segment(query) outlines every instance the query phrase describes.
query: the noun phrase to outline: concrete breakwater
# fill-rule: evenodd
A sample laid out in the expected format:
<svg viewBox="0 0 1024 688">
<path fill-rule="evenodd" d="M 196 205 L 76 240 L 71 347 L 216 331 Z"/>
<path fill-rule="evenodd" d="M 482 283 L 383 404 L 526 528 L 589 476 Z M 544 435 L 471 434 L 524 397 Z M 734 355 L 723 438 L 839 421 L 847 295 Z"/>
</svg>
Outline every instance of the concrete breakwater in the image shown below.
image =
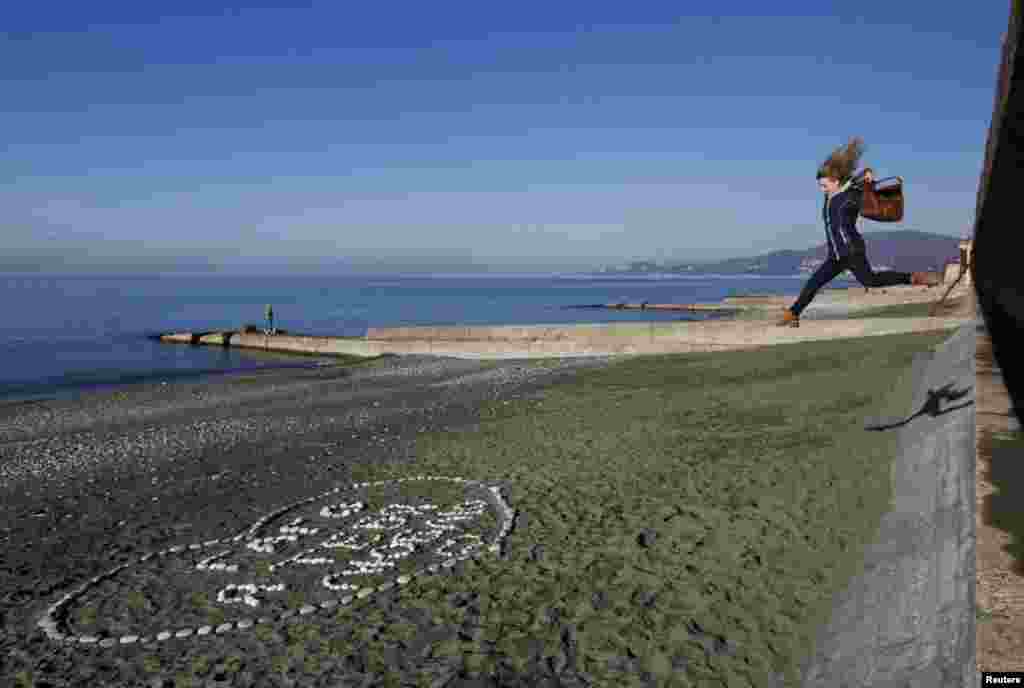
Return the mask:
<svg viewBox="0 0 1024 688">
<path fill-rule="evenodd" d="M 468 358 L 527 358 L 632 354 L 686 353 L 748 349 L 777 344 L 918 332 L 952 330 L 967 323 L 970 318 L 928 317 L 870 318 L 850 320 L 807 321 L 798 328 L 779 328 L 766 321 L 732 321 L 621 323 L 507 326 L 369 328 L 366 337 L 340 337 L 305 335 L 268 335 L 227 331 L 171 333 L 159 336 L 163 342 L 234 347 L 266 351 L 320 355 L 376 356 L 387 354 L 424 354 Z"/>
<path fill-rule="evenodd" d="M 269 335 L 261 333 L 247 333 L 235 331 L 215 331 L 213 332 L 181 332 L 159 335 L 159 341 L 170 343 L 230 347 L 277 352 L 320 355 L 341 355 L 372 356 L 380 355 L 372 346 L 367 346 L 367 340 L 359 337 L 334 337 L 307 335 Z"/>
<path fill-rule="evenodd" d="M 672 311 L 695 312 L 705 312 L 727 314 L 731 314 L 743 309 L 739 307 L 728 307 L 712 304 L 676 304 L 672 303 L 662 304 L 652 304 L 648 302 L 634 303 L 620 302 L 622 303 L 589 304 L 566 306 L 567 309 L 597 309 L 630 310 Z"/>
</svg>

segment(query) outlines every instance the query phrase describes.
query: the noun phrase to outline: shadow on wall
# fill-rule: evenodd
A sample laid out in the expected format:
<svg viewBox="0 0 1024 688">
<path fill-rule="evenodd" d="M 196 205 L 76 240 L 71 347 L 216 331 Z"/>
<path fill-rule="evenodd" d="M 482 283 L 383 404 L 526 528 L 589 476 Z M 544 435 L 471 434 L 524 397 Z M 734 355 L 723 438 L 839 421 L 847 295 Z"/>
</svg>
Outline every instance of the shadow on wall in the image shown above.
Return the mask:
<svg viewBox="0 0 1024 688">
<path fill-rule="evenodd" d="M 926 415 L 933 417 L 937 417 L 974 404 L 973 400 L 962 404 L 943 407 L 942 401 L 952 402 L 961 399 L 969 394 L 971 387 L 961 390 L 952 389 L 954 384 L 950 383 L 936 390 L 928 390 L 927 394 L 928 398 L 920 410 L 903 420 L 884 424 L 869 424 L 865 426 L 865 430 L 878 431 L 883 431 L 907 425 L 916 418 Z"/>
</svg>

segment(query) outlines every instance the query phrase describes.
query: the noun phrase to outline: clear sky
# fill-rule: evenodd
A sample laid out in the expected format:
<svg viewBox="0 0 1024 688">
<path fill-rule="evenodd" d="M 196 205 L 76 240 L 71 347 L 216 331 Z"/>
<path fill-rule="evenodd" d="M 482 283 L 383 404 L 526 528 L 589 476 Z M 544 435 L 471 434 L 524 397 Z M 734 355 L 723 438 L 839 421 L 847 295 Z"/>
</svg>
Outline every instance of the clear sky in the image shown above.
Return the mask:
<svg viewBox="0 0 1024 688">
<path fill-rule="evenodd" d="M 880 176 L 903 175 L 907 197 L 906 221 L 895 226 L 864 222 L 864 229 L 913 229 L 961 237 L 971 229 L 1009 0 L 969 3 L 877 0 L 695 3 L 667 2 L 331 2 L 227 3 L 187 0 L 170 3 L 39 1 L 6 6 L 0 26 L 0 245 L 7 254 L 125 259 L 140 256 L 195 256 L 240 263 L 298 259 L 460 262 L 518 269 L 570 269 L 645 258 L 700 261 L 823 243 L 815 170 L 834 147 L 859 134 L 868 142 L 865 160 Z M 714 6 L 725 12 L 711 17 L 687 14 Z"/>
</svg>

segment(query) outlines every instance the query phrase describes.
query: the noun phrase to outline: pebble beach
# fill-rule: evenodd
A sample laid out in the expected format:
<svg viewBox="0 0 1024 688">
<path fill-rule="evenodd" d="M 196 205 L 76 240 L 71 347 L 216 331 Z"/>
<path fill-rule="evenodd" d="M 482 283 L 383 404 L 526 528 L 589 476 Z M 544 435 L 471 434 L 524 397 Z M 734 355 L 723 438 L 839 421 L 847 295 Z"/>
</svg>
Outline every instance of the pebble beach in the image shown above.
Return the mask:
<svg viewBox="0 0 1024 688">
<path fill-rule="evenodd" d="M 305 603 L 294 612 L 182 627 L 185 601 L 169 591 L 141 611 L 161 631 L 149 636 L 117 623 L 129 600 L 116 586 L 105 593 L 112 599 L 91 612 L 118 632 L 108 636 L 81 631 L 83 618 L 61 618 L 68 595 L 144 558 L 197 549 L 197 570 L 214 570 L 221 559 L 213 545 L 276 512 L 353 481 L 364 466 L 390 466 L 403 476 L 415 460 L 415 440 L 423 434 L 473 432 L 484 402 L 542 399 L 547 388 L 584 370 L 607 366 L 614 358 L 601 356 L 539 360 L 472 360 L 408 354 L 343 364 L 327 358 L 308 368 L 247 371 L 195 381 L 164 381 L 82 393 L 75 397 L 0 404 L 0 542 L 5 552 L 0 569 L 0 649 L 9 659 L 0 672 L 2 685 L 47 686 L 233 686 L 378 685 L 380 661 L 393 668 L 396 685 L 422 685 L 423 675 L 434 677 L 426 685 L 477 685 L 460 678 L 463 659 L 436 655 L 432 650 L 481 631 L 441 624 L 397 589 L 409 576 L 384 585 L 367 601 L 366 623 L 337 627 L 346 650 L 314 665 L 294 657 L 289 667 L 278 666 L 280 649 L 329 642 L 326 638 L 302 640 L 302 618 L 320 608 Z M 601 685 L 575 666 L 575 626 L 567 624 L 559 648 L 534 647 L 530 653 L 563 658 L 554 664 L 538 661 L 498 685 Z M 474 591 L 463 590 L 449 594 L 447 604 L 480 619 Z M 707 642 L 711 655 L 730 651 L 699 629 L 689 629 L 695 642 Z M 451 558 L 440 571 L 462 575 L 474 560 Z M 384 629 L 405 625 L 410 640 L 397 643 Z M 354 592 L 322 603 L 323 610 L 345 605 L 358 595 Z M 258 587 L 246 583 L 233 593 L 255 602 Z M 637 685 L 657 685 L 638 668 Z M 513 523 L 498 523 L 504 536 Z M 298 518 L 285 527 L 300 530 Z"/>
<path fill-rule="evenodd" d="M 0 679 L 3 684 L 64 686 L 175 685 L 171 677 L 140 674 L 138 657 L 104 654 L 104 648 L 71 648 L 48 639 L 37 622 L 60 595 L 116 566 L 152 552 L 237 531 L 265 512 L 349 480 L 351 466 L 361 462 L 393 463 L 409 460 L 411 441 L 420 433 L 472 427 L 476 408 L 482 401 L 531 395 L 580 368 L 604 365 L 608 359 L 593 358 L 537 363 L 513 361 L 494 363 L 424 356 L 383 358 L 350 366 L 325 365 L 313 370 L 267 371 L 225 376 L 212 381 L 142 385 L 81 395 L 77 398 L 0 406 L 0 542 L 6 550 L 0 570 L 0 649 L 7 658 Z M 372 685 L 372 676 L 352 663 L 318 669 L 316 682 L 280 685 Z M 274 685 L 254 658 L 247 671 L 223 672 L 211 685 Z M 253 637 L 218 638 L 218 655 L 253 656 Z M 181 649 L 152 642 L 134 651 L 179 663 Z M 425 661 L 411 650 L 402 662 Z M 423 633 L 438 631 L 427 623 Z"/>
</svg>

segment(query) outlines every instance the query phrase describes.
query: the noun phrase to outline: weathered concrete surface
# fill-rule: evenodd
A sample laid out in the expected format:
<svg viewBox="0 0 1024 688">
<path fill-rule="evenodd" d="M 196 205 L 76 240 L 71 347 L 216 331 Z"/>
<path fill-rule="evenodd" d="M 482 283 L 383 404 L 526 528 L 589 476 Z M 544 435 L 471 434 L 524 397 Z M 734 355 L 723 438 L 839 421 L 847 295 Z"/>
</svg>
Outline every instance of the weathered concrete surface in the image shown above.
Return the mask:
<svg viewBox="0 0 1024 688">
<path fill-rule="evenodd" d="M 343 337 L 249 334 L 240 333 L 231 338 L 232 347 L 259 349 L 269 351 L 329 355 L 375 356 L 384 353 L 388 353 L 374 343 L 360 337 Z"/>
<path fill-rule="evenodd" d="M 977 320 L 958 329 L 932 356 L 922 355 L 915 359 L 911 375 L 915 398 L 904 419 L 870 419 L 869 424 L 897 433 L 899 452 L 893 467 L 893 501 L 872 546 L 867 549 L 864 569 L 836 599 L 832 619 L 817 637 L 815 653 L 804 669 L 804 688 L 868 686 L 875 688 L 974 688 L 980 684 L 976 666 L 975 609 L 975 349 Z"/>
<path fill-rule="evenodd" d="M 727 313 L 736 309 L 717 304 L 708 304 L 704 303 L 692 304 L 662 303 L 623 303 L 613 303 L 575 306 L 571 308 L 589 308 L 619 310 L 641 310 L 664 311 L 711 312 L 722 312 Z"/>
<path fill-rule="evenodd" d="M 850 320 L 822 320 L 804 323 L 800 328 L 778 328 L 764 321 L 624 323 L 544 326 L 371 328 L 365 338 L 248 334 L 234 334 L 230 339 L 230 346 L 263 350 L 325 355 L 429 354 L 466 358 L 517 358 L 636 354 L 684 353 L 748 349 L 777 344 L 952 329 L 966 322 L 965 318 L 886 318 Z M 177 333 L 161 337 L 166 342 L 195 342 L 190 333 Z M 209 334 L 198 339 L 201 344 L 223 344 L 223 335 Z"/>
<path fill-rule="evenodd" d="M 819 321 L 803 323 L 800 328 L 780 328 L 763 321 L 682 322 L 660 323 L 617 323 L 597 325 L 569 325 L 559 326 L 440 328 L 432 327 L 370 329 L 366 339 L 393 353 L 426 353 L 439 355 L 473 357 L 515 357 L 683 353 L 748 349 L 777 344 L 953 329 L 966 322 L 966 318 L 878 318 L 874 319 Z"/>
</svg>

